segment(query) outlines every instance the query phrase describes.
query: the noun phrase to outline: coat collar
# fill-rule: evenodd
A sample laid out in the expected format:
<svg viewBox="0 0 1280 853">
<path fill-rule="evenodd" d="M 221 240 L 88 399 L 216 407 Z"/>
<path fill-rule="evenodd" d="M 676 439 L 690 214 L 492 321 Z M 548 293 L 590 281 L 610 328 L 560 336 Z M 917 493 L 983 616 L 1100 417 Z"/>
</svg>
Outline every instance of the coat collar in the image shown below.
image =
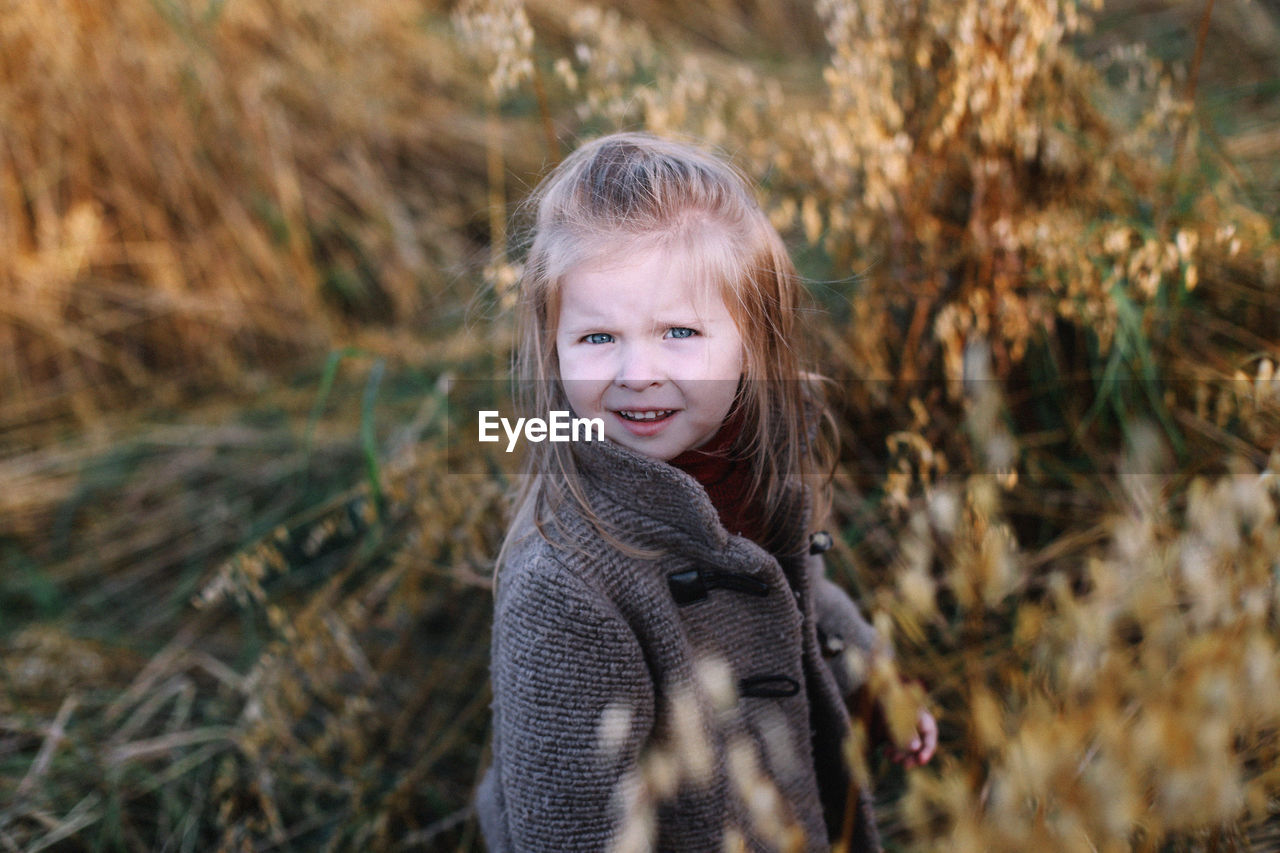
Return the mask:
<svg viewBox="0 0 1280 853">
<path fill-rule="evenodd" d="M 647 549 L 671 550 L 692 548 L 713 553 L 720 553 L 735 543 L 748 541 L 730 534 L 720 522 L 719 515 L 703 487 L 689 474 L 665 462 L 651 458 L 609 440 L 577 443 L 572 447 L 592 509 L 623 541 Z M 783 528 L 789 532 L 784 554 L 802 553 L 810 508 L 809 491 L 804 488 L 783 505 Z"/>
</svg>

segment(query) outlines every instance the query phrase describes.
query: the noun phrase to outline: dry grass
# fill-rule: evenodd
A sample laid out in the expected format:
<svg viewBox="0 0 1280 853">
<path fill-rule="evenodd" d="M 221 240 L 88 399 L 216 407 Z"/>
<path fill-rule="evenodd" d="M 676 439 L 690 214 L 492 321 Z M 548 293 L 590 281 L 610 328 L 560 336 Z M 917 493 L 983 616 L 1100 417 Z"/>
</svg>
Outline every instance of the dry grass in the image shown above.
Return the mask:
<svg viewBox="0 0 1280 853">
<path fill-rule="evenodd" d="M 941 759 L 906 778 L 873 756 L 884 830 L 897 849 L 1276 849 L 1280 715 L 1280 378 L 1280 238 L 1276 223 L 1274 45 L 1260 37 L 1268 6 L 1218 3 L 1198 71 L 1193 62 L 1199 13 L 1163 4 L 1105 9 L 1098 18 L 1065 1 L 720 3 L 692 13 L 659 1 L 619 11 L 551 3 L 377 4 L 230 2 L 212 5 L 60 2 L 0 5 L 0 426 L 6 428 L 0 473 L 0 847 L 7 849 L 477 849 L 476 826 L 466 804 L 485 756 L 488 566 L 502 530 L 503 473 L 461 476 L 448 464 L 440 375 L 491 376 L 505 365 L 506 329 L 482 323 L 510 297 L 504 214 L 542 166 L 578 136 L 621 125 L 688 134 L 725 146 L 753 176 L 830 315 L 815 320 L 829 346 L 847 447 L 837 477 L 835 574 L 857 591 L 897 647 L 899 666 L 925 684 L 942 724 Z M 292 389 L 280 380 L 330 346 L 358 342 L 362 351 Z M 1249 34 L 1248 94 L 1219 50 L 1234 30 Z M 645 765 L 653 800 L 680 770 L 655 753 Z M 240 386 L 231 401 L 194 406 L 193 389 Z M 1172 36 L 1127 48 L 1132 21 Z M 646 799 L 623 842 L 645 840 Z M 764 808 L 758 830 L 795 842 Z M 139 399 L 187 411 L 136 416 Z M 738 755 L 748 792 L 754 757 Z"/>
<path fill-rule="evenodd" d="M 116 0 L 107 4 L 63 0 L 49 5 L 7 4 L 0 33 L 0 125 L 5 131 L 0 156 L 0 287 L 7 296 L 0 320 L 0 423 L 10 427 L 72 411 L 87 425 L 100 412 L 181 377 L 184 388 L 235 385 L 247 371 L 278 369 L 332 345 L 351 323 L 427 323 L 461 300 L 452 290 L 458 267 L 483 238 L 485 124 L 463 106 L 478 86 L 460 73 L 459 50 L 430 4 L 396 2 L 357 7 L 341 3 L 156 3 Z"/>
</svg>

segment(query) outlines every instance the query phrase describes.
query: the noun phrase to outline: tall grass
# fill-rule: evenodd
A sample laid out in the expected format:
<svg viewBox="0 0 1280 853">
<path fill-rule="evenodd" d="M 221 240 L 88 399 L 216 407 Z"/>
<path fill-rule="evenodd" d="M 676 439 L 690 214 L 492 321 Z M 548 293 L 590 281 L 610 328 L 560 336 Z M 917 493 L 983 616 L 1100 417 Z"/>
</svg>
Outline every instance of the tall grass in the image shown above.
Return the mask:
<svg viewBox="0 0 1280 853">
<path fill-rule="evenodd" d="M 0 157 L 0 284 L 7 305 L 0 319 L 0 417 L 10 426 L 71 411 L 90 424 L 101 410 L 172 384 L 189 387 L 232 386 L 251 370 L 272 370 L 322 352 L 355 323 L 428 323 L 461 299 L 450 291 L 457 266 L 483 240 L 484 132 L 464 104 L 476 84 L 459 74 L 458 50 L 431 4 L 396 2 L 354 7 L 343 3 L 60 1 L 48 4 L 8 4 L 0 34 L 0 121 L 5 141 Z"/>
<path fill-rule="evenodd" d="M 485 759 L 488 568 L 502 533 L 503 473 L 488 460 L 457 468 L 440 377 L 500 374 L 510 338 L 478 313 L 508 305 L 518 252 L 505 252 L 507 208 L 576 137 L 621 126 L 692 135 L 722 146 L 754 176 L 827 313 L 813 321 L 828 344 L 845 449 L 838 471 L 831 572 L 856 593 L 897 649 L 897 666 L 922 683 L 943 727 L 940 759 L 905 777 L 874 754 L 850 756 L 876 783 L 884 835 L 896 849 L 1277 849 L 1280 748 L 1280 311 L 1280 241 L 1261 128 L 1208 99 L 1229 88 L 1218 40 L 1225 2 L 1214 12 L 1198 70 L 1195 35 L 1137 50 L 1092 32 L 1093 6 L 1047 0 L 713 4 L 693 13 L 657 0 L 620 9 L 544 3 L 173 3 L 62 1 L 0 8 L 0 242 L 0 420 L 9 430 L 0 464 L 0 845 L 8 849 L 477 849 L 477 827 L 466 803 Z M 181 417 L 151 409 L 147 425 L 108 416 L 140 399 L 187 409 Z M 892 729 L 910 706 L 881 673 Z M 192 391 L 242 387 L 232 401 L 197 406 Z M 1195 29 L 1207 5 L 1155 14 Z M 1275 115 L 1257 69 L 1259 116 Z M 1100 21 L 1151 20 L 1115 6 Z M 290 387 L 280 380 L 308 362 L 314 371 Z"/>
</svg>

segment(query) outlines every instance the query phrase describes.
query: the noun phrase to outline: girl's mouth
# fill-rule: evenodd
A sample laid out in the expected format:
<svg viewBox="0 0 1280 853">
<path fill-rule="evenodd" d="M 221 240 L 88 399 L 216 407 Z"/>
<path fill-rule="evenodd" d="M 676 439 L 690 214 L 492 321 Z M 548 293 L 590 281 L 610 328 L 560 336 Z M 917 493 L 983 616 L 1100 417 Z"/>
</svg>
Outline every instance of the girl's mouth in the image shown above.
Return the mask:
<svg viewBox="0 0 1280 853">
<path fill-rule="evenodd" d="M 661 410 L 617 410 L 613 412 L 621 424 L 628 432 L 637 437 L 650 437 L 662 432 L 680 410 L 668 409 Z"/>
<path fill-rule="evenodd" d="M 674 410 L 620 410 L 616 413 L 624 419 L 630 421 L 643 422 L 660 420 L 664 420 L 676 412 Z"/>
</svg>

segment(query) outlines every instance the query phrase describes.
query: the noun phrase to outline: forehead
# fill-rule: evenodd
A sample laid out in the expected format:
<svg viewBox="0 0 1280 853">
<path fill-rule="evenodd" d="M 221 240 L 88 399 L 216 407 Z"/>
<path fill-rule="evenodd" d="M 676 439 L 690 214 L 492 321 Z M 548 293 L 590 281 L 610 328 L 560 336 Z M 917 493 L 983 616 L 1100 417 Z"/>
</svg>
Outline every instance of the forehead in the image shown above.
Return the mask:
<svg viewBox="0 0 1280 853">
<path fill-rule="evenodd" d="M 559 314 L 562 321 L 586 315 L 625 318 L 660 315 L 671 313 L 717 314 L 724 311 L 724 303 L 717 277 L 700 253 L 677 246 L 644 245 L 634 248 L 602 253 L 570 269 L 560 278 Z"/>
</svg>

